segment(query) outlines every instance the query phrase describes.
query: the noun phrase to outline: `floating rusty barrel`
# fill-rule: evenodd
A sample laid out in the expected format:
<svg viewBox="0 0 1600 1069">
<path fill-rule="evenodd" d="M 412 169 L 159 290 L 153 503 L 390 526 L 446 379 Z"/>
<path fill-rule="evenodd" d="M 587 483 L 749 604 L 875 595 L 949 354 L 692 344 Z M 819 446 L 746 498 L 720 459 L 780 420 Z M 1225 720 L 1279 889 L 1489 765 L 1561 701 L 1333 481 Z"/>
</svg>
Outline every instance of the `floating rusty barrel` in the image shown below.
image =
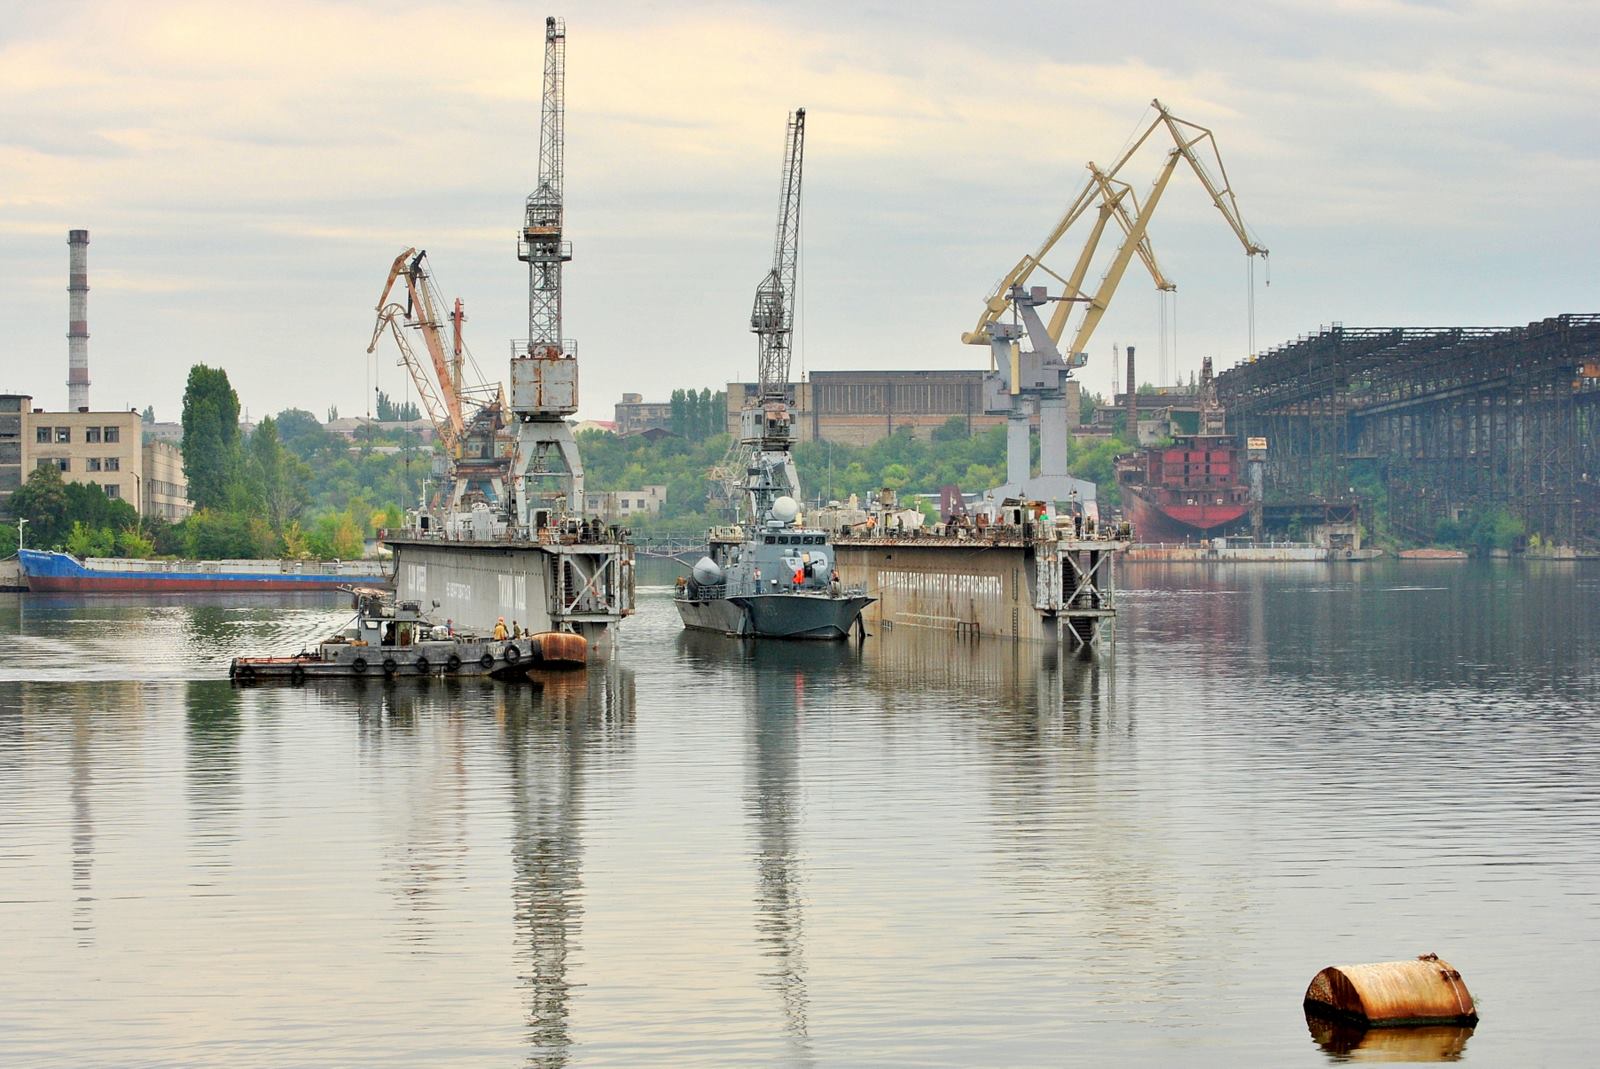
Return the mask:
<svg viewBox="0 0 1600 1069">
<path fill-rule="evenodd" d="M 549 631 L 536 634 L 533 638 L 532 649 L 532 660 L 543 667 L 581 667 L 586 665 L 588 643 L 584 637 L 574 633 Z"/>
<path fill-rule="evenodd" d="M 1326 967 L 1312 979 L 1304 998 L 1306 1011 L 1376 1026 L 1452 1024 L 1476 1024 L 1478 1018 L 1473 1000 L 1458 971 L 1432 953 L 1414 960 Z"/>
</svg>

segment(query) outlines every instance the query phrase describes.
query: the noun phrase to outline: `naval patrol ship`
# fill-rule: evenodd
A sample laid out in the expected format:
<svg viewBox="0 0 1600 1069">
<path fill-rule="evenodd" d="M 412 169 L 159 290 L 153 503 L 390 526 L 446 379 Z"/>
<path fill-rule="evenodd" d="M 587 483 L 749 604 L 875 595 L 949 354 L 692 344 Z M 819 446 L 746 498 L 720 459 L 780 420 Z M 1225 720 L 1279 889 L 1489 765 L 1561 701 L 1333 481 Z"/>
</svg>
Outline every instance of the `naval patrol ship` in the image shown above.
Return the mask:
<svg viewBox="0 0 1600 1069">
<path fill-rule="evenodd" d="M 679 580 L 674 600 L 685 627 L 739 636 L 802 639 L 844 639 L 859 624 L 862 612 L 873 600 L 862 587 L 846 588 L 839 583 L 832 548 L 827 532 L 798 523 L 799 508 L 793 497 L 776 495 L 760 522 L 711 528 L 708 554 L 695 564 L 691 576 Z"/>
</svg>

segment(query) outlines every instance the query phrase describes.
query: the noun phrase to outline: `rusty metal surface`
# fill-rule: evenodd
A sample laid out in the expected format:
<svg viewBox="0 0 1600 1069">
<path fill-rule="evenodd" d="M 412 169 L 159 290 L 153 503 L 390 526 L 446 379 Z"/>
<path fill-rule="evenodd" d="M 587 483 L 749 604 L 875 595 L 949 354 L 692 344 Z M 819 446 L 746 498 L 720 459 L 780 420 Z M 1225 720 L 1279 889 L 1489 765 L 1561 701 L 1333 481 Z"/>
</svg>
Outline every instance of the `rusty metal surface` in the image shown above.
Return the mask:
<svg viewBox="0 0 1600 1069">
<path fill-rule="evenodd" d="M 534 636 L 542 663 L 552 665 L 562 665 L 581 666 L 587 663 L 588 642 L 580 635 L 570 633 L 550 631 L 540 633 Z"/>
<path fill-rule="evenodd" d="M 1478 1020 L 1473 999 L 1458 971 L 1448 963 L 1431 954 L 1409 961 L 1330 966 L 1316 974 L 1305 993 L 1305 1005 L 1351 1019 L 1376 1024 L 1410 1024 L 1432 1022 L 1474 1023 Z"/>
<path fill-rule="evenodd" d="M 1307 1009 L 1306 1015 L 1307 1026 L 1312 1038 L 1322 1050 L 1342 1061 L 1415 1063 L 1459 1060 L 1464 1054 L 1467 1043 L 1474 1031 L 1474 1025 L 1440 1024 L 1405 1027 L 1373 1027 L 1342 1018 L 1326 1017 Z"/>
</svg>

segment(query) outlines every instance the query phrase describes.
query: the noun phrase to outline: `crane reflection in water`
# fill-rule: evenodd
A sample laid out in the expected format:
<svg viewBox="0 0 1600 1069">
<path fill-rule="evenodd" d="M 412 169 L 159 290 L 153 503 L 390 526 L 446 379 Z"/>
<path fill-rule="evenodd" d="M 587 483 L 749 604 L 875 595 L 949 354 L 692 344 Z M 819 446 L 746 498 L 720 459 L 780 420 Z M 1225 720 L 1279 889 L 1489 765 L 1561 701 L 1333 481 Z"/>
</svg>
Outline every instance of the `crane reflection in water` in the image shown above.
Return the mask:
<svg viewBox="0 0 1600 1069">
<path fill-rule="evenodd" d="M 567 975 L 578 945 L 582 916 L 582 814 L 585 776 L 592 761 L 603 765 L 630 746 L 636 695 L 633 674 L 613 663 L 592 666 L 585 672 L 540 673 L 527 686 L 503 688 L 495 707 L 508 774 L 516 951 L 526 970 L 519 975 L 526 994 L 526 1028 L 530 1065 L 555 1067 L 567 1064 L 573 1042 L 569 1030 L 571 983 Z"/>
</svg>

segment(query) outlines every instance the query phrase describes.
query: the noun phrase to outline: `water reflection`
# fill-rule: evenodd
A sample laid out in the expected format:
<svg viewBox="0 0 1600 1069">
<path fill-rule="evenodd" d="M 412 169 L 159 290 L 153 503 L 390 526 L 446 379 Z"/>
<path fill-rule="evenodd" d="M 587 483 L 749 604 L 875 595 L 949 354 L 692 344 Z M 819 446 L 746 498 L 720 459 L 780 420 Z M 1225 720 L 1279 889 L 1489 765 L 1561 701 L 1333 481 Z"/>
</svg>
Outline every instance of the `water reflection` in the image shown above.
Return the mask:
<svg viewBox="0 0 1600 1069">
<path fill-rule="evenodd" d="M 572 984 L 567 975 L 579 943 L 582 914 L 582 817 L 585 781 L 591 762 L 598 758 L 601 766 L 631 745 L 636 700 L 632 672 L 610 662 L 579 673 L 546 673 L 526 684 L 500 687 L 494 710 L 508 776 L 516 950 L 526 970 L 520 976 L 526 995 L 525 1023 L 530 1065 L 546 1067 L 566 1066 L 573 1046 L 569 1026 Z"/>
<path fill-rule="evenodd" d="M 0 787 L 25 786 L 26 759 L 40 750 L 59 748 L 65 777 L 68 884 L 72 898 L 71 924 L 79 946 L 90 947 L 94 943 L 96 894 L 94 881 L 97 856 L 97 804 L 108 754 L 137 754 L 143 745 L 144 693 L 137 683 L 102 683 L 68 690 L 57 685 L 25 683 L 14 689 L 0 690 Z M 25 824 L 24 801 L 15 800 L 1 808 L 8 827 Z M 0 854 L 11 861 L 27 855 L 26 850 L 15 854 L 8 850 Z"/>
<path fill-rule="evenodd" d="M 240 693 L 228 682 L 210 680 L 189 682 L 185 688 L 185 780 L 189 819 L 192 827 L 190 841 L 196 853 L 195 863 L 204 875 L 196 878 L 195 886 L 215 887 L 232 864 L 232 847 L 240 840 L 237 821 L 241 800 L 239 776 L 241 729 Z"/>
<path fill-rule="evenodd" d="M 849 643 L 759 642 L 688 631 L 677 638 L 682 659 L 702 670 L 732 662 L 739 666 L 743 683 L 752 690 L 747 721 L 745 808 L 752 832 L 751 854 L 756 870 L 756 945 L 767 962 L 760 979 L 778 1002 L 787 1048 L 787 1064 L 806 1067 L 815 1063 L 810 1034 L 804 923 L 803 821 L 804 799 L 801 764 L 801 734 L 809 710 L 826 711 L 837 688 L 860 672 L 860 649 Z"/>
<path fill-rule="evenodd" d="M 1415 1063 L 1459 1061 L 1464 1055 L 1467 1042 L 1473 1034 L 1474 1026 L 1440 1025 L 1405 1027 L 1369 1027 L 1350 1021 L 1327 1017 L 1307 1011 L 1306 1022 L 1313 1041 L 1336 1062 L 1394 1062 Z"/>
</svg>

